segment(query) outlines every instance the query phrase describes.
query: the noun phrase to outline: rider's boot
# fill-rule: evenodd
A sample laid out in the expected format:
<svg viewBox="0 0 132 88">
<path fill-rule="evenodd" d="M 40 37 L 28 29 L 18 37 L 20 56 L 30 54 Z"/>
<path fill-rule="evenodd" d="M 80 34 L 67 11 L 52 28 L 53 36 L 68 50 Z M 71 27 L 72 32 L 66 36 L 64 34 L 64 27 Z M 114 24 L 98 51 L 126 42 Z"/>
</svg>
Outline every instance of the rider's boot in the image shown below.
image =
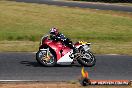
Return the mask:
<svg viewBox="0 0 132 88">
<path fill-rule="evenodd" d="M 75 46 L 73 49 L 73 54 L 79 53 L 79 51 Z"/>
<path fill-rule="evenodd" d="M 78 58 L 80 56 L 80 52 L 79 52 L 78 48 L 74 47 L 73 52 L 74 58 Z"/>
</svg>

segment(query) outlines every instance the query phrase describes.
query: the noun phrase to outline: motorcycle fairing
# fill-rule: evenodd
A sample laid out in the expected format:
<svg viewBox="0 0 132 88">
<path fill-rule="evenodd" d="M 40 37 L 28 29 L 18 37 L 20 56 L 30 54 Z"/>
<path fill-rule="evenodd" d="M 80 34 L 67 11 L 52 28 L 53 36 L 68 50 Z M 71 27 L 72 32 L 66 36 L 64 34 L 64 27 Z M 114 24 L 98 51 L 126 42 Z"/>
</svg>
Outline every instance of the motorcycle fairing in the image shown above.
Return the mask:
<svg viewBox="0 0 132 88">
<path fill-rule="evenodd" d="M 73 61 L 74 60 L 70 58 L 70 56 L 73 52 L 73 50 L 72 50 L 60 58 L 57 62 L 57 64 L 62 64 L 65 65 L 63 64 L 67 65 L 72 63 Z"/>
<path fill-rule="evenodd" d="M 64 45 L 60 42 L 53 41 L 46 39 L 45 42 L 46 46 L 47 45 L 55 51 L 57 59 L 57 61 L 71 50 L 70 48 Z M 41 45 L 40 47 L 42 47 Z M 62 51 L 62 52 L 61 53 L 61 51 Z"/>
</svg>

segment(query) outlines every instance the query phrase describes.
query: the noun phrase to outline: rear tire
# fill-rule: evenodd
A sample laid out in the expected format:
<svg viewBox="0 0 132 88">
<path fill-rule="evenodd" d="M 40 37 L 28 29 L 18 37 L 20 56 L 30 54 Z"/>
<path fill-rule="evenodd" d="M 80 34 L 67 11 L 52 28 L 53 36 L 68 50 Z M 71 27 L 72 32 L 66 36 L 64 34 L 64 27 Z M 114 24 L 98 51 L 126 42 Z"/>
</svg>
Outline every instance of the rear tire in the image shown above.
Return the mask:
<svg viewBox="0 0 132 88">
<path fill-rule="evenodd" d="M 86 58 L 82 58 L 82 57 L 78 59 L 78 63 L 82 65 L 83 66 L 91 67 L 95 65 L 96 61 L 96 59 L 94 55 L 89 51 L 85 51 L 85 54 L 84 54 Z"/>
<path fill-rule="evenodd" d="M 44 61 L 44 57 L 45 53 L 41 50 L 39 50 L 36 54 L 36 59 L 39 64 L 43 66 L 51 67 L 56 65 L 57 59 L 56 61 L 56 56 L 55 52 L 51 49 L 49 47 L 50 54 L 52 55 L 52 59 L 51 60 L 47 62 L 45 59 Z"/>
</svg>

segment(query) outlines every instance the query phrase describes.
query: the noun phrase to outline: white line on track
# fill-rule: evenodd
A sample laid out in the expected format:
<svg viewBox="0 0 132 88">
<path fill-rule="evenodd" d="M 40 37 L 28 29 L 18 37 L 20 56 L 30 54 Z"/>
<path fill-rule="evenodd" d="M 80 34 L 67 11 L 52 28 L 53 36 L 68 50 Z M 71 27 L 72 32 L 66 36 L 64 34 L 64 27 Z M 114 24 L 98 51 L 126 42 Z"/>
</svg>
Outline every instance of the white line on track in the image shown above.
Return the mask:
<svg viewBox="0 0 132 88">
<path fill-rule="evenodd" d="M 0 80 L 0 82 L 40 82 L 42 81 L 34 80 Z"/>
</svg>

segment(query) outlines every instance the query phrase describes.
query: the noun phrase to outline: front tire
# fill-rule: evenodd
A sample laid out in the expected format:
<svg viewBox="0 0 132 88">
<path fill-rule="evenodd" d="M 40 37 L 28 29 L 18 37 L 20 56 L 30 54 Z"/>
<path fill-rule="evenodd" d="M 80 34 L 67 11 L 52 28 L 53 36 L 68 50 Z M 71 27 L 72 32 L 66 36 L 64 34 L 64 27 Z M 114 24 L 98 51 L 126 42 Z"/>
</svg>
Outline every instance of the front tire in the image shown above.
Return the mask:
<svg viewBox="0 0 132 88">
<path fill-rule="evenodd" d="M 78 63 L 82 65 L 83 66 L 91 67 L 95 65 L 96 61 L 96 59 L 94 55 L 89 51 L 84 51 L 86 52 L 82 55 L 84 56 L 78 59 Z"/>
<path fill-rule="evenodd" d="M 51 58 L 49 59 L 51 60 L 46 61 L 45 59 L 46 53 L 44 51 L 40 50 L 36 53 L 36 59 L 39 64 L 43 66 L 47 66 L 50 67 L 55 66 L 57 61 L 56 60 L 56 56 L 53 50 L 51 49 L 49 49 L 49 52 L 47 53 L 49 53 Z"/>
</svg>

